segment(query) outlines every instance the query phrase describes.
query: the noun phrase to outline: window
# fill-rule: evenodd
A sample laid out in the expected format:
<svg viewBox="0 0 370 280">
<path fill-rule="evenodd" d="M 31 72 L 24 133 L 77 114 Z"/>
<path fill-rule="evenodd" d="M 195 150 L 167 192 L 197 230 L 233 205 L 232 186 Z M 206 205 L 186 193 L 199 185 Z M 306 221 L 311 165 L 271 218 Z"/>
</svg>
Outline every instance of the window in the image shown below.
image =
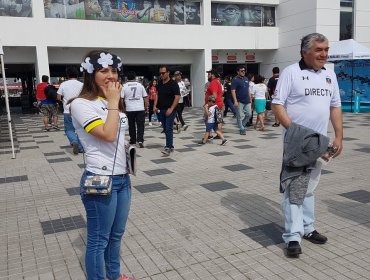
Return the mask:
<svg viewBox="0 0 370 280">
<path fill-rule="evenodd" d="M 237 4 L 221 2 L 222 3 L 217 3 L 211 2 L 211 25 L 236 26 L 250 26 L 259 27 L 263 26 L 272 27 L 276 26 L 275 19 L 275 7 L 271 6 L 252 5 L 246 4 Z"/>
<path fill-rule="evenodd" d="M 352 39 L 353 37 L 353 25 L 354 19 L 353 14 L 353 5 L 354 0 L 341 0 L 340 5 L 340 40 Z"/>
</svg>

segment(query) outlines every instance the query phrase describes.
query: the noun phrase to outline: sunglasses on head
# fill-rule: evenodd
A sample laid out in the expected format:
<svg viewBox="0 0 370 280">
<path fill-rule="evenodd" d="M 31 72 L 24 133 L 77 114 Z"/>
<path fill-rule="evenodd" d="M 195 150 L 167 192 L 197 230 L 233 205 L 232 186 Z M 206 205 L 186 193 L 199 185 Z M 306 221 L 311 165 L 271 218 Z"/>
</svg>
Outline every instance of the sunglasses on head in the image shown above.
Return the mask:
<svg viewBox="0 0 370 280">
<path fill-rule="evenodd" d="M 160 75 L 163 75 L 167 73 L 168 72 L 159 72 Z"/>
<path fill-rule="evenodd" d="M 241 69 L 238 71 L 242 72 L 245 72 L 245 69 Z"/>
</svg>

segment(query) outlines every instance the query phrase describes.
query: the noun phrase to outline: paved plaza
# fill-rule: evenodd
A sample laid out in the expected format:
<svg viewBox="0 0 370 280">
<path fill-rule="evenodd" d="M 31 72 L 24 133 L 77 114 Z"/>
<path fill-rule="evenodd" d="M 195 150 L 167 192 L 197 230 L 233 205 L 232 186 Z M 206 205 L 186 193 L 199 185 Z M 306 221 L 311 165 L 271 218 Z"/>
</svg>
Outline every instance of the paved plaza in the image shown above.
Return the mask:
<svg viewBox="0 0 370 280">
<path fill-rule="evenodd" d="M 132 178 L 132 206 L 126 231 L 122 243 L 122 272 L 133 275 L 139 280 L 181 280 L 200 279 L 204 280 L 281 279 L 370 279 L 370 128 L 370 114 L 344 113 L 344 151 L 341 156 L 325 165 L 322 172 L 321 181 L 316 193 L 316 229 L 330 238 L 326 245 L 315 245 L 304 240 L 302 244 L 303 254 L 298 258 L 286 258 L 281 237 L 282 232 L 281 195 L 278 190 L 282 150 L 281 127 L 273 128 L 269 122 L 265 132 L 249 129 L 246 135 L 240 136 L 231 116 L 225 119 L 224 135 L 229 141 L 226 146 L 220 146 L 220 139 L 201 146 L 197 144 L 204 130 L 201 108 L 186 109 L 184 116 L 190 127 L 186 131 L 174 135 L 175 153 L 167 158 L 161 157 L 160 149 L 164 146 L 164 135 L 159 127 L 147 127 L 145 133 L 146 147 L 138 150 L 138 175 Z M 85 211 L 79 196 L 79 180 L 84 167 L 82 155 L 73 155 L 63 131 L 42 132 L 42 119 L 40 115 L 12 115 L 16 152 L 16 159 L 12 159 L 6 117 L 1 115 L 0 126 L 0 280 L 6 279 L 49 280 L 86 279 L 84 269 L 84 256 L 86 240 Z"/>
</svg>

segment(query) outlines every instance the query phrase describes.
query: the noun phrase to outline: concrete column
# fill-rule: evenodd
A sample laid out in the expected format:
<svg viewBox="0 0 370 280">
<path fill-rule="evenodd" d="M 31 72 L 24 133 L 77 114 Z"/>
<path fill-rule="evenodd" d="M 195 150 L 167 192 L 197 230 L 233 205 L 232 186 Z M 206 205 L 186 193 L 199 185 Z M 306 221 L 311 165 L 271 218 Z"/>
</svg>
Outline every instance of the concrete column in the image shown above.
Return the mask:
<svg viewBox="0 0 370 280">
<path fill-rule="evenodd" d="M 206 1 L 208 0 L 202 2 L 202 4 L 203 9 L 202 10 L 202 18 L 203 22 L 202 22 L 204 26 L 211 26 L 211 1 Z"/>
<path fill-rule="evenodd" d="M 49 64 L 48 51 L 46 46 L 42 46 L 38 45 L 37 47 L 36 45 L 36 77 L 38 82 L 40 84 L 42 75 L 46 75 L 50 77 Z"/>
<path fill-rule="evenodd" d="M 32 1 L 32 14 L 33 18 L 44 18 L 45 16 L 44 5 L 44 1 Z"/>
<path fill-rule="evenodd" d="M 207 80 L 207 76 L 206 71 L 212 68 L 212 49 L 205 49 L 201 50 L 194 55 L 194 59 L 192 65 L 191 73 L 192 89 L 192 101 L 194 107 L 202 107 L 204 104 L 204 87 Z"/>
</svg>

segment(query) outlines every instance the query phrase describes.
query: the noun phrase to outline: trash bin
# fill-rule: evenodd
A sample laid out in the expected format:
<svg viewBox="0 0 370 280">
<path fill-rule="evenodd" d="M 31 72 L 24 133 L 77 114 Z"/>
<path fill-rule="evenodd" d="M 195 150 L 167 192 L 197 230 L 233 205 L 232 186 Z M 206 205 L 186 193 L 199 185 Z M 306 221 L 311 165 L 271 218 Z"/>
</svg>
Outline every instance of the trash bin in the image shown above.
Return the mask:
<svg viewBox="0 0 370 280">
<path fill-rule="evenodd" d="M 359 113 L 360 111 L 360 103 L 361 99 L 360 94 L 355 94 L 354 97 L 354 107 L 353 112 L 355 113 Z"/>
</svg>

